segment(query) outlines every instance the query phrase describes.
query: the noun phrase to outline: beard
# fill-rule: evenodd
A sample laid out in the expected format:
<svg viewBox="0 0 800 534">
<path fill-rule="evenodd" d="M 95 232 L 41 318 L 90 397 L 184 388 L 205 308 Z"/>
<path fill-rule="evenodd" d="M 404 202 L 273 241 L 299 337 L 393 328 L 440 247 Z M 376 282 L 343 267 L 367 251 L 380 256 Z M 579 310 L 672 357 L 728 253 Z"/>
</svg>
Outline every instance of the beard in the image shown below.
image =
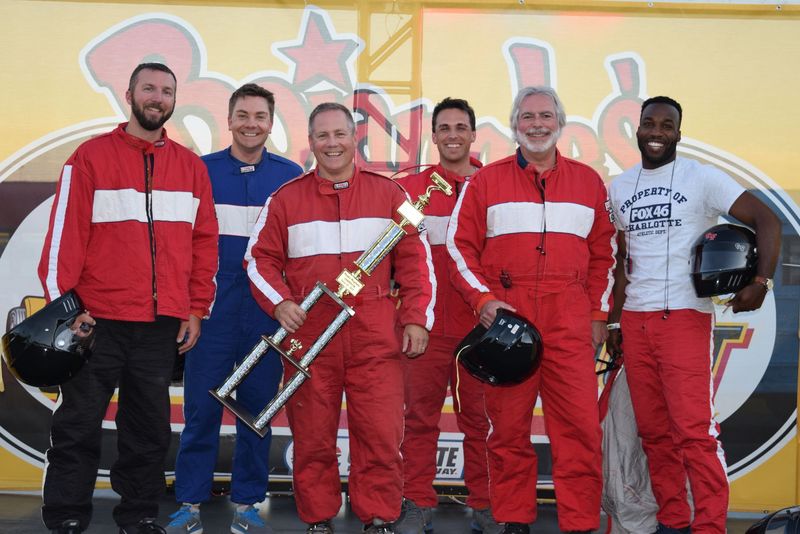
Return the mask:
<svg viewBox="0 0 800 534">
<path fill-rule="evenodd" d="M 523 134 L 518 131 L 513 132 L 516 142 L 527 150 L 535 154 L 545 153 L 555 146 L 560 136 L 561 132 L 560 128 L 554 131 L 543 129 L 537 129 L 531 128 Z M 530 141 L 525 135 L 529 133 L 535 133 L 543 131 L 550 131 L 552 135 L 545 141 L 539 142 Z"/>
<path fill-rule="evenodd" d="M 144 106 L 139 105 L 135 99 L 131 96 L 131 109 L 132 113 L 142 128 L 149 131 L 156 131 L 160 129 L 172 115 L 174 111 L 174 105 L 166 113 L 163 105 L 159 104 L 159 110 L 164 114 L 158 119 L 149 119 L 145 113 Z"/>
<path fill-rule="evenodd" d="M 678 141 L 675 140 L 665 145 L 663 153 L 659 156 L 655 157 L 651 157 L 647 148 L 647 142 L 650 140 L 644 140 L 638 137 L 637 142 L 643 161 L 648 163 L 652 168 L 656 168 L 666 164 L 674 160 L 675 158 Z"/>
</svg>

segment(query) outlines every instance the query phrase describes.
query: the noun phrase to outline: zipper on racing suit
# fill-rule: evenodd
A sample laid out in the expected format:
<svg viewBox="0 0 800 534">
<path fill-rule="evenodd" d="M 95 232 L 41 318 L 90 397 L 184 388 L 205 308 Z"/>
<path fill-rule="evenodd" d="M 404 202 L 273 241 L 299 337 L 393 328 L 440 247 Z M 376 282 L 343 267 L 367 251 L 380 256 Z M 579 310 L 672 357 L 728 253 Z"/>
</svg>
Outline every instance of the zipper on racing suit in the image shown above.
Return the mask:
<svg viewBox="0 0 800 534">
<path fill-rule="evenodd" d="M 152 289 L 154 320 L 157 318 L 157 292 L 156 269 L 156 241 L 153 214 L 153 184 L 154 154 L 150 154 L 144 153 L 145 182 L 146 213 L 150 248 L 152 275 Z"/>
<path fill-rule="evenodd" d="M 543 176 L 535 176 L 534 180 L 542 196 L 542 228 L 541 232 L 540 243 L 535 249 L 542 255 L 546 255 L 546 238 L 547 232 L 546 209 L 546 178 Z"/>
</svg>

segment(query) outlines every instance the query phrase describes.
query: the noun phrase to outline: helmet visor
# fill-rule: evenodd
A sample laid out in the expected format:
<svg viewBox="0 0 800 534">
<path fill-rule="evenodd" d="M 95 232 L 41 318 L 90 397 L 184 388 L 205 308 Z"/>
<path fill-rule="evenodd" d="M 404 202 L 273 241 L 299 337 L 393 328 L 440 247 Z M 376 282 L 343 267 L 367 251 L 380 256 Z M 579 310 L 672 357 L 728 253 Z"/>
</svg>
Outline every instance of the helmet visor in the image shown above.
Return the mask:
<svg viewBox="0 0 800 534">
<path fill-rule="evenodd" d="M 734 247 L 742 247 L 741 244 L 730 243 L 723 246 L 715 245 L 713 250 L 706 249 L 702 255 L 696 257 L 695 272 L 701 272 L 720 271 L 746 268 L 748 263 L 748 250 L 740 250 Z"/>
</svg>

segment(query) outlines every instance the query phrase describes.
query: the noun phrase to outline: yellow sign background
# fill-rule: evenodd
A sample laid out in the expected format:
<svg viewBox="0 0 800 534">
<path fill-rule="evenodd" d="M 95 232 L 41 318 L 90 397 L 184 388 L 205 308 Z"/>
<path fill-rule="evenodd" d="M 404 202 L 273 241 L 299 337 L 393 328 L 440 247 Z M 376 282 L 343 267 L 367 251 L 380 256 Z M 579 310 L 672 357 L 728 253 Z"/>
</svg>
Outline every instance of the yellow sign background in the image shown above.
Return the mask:
<svg viewBox="0 0 800 534">
<path fill-rule="evenodd" d="M 800 171 L 794 147 L 800 116 L 794 97 L 800 84 L 800 11 L 795 7 L 663 4 L 654 8 L 631 2 L 575 2 L 561 8 L 556 2 L 544 2 L 535 7 L 516 2 L 432 2 L 408 5 L 403 2 L 359 2 L 351 8 L 339 3 L 319 2 L 338 34 L 353 34 L 366 41 L 366 53 L 374 53 L 411 20 L 412 32 L 364 82 L 410 80 L 408 91 L 393 92 L 388 96 L 398 108 L 422 98 L 432 103 L 447 95 L 469 99 L 480 118 L 507 128 L 509 107 L 515 90 L 503 49 L 509 38 L 534 40 L 551 48 L 553 80 L 570 116 L 590 122 L 614 89 L 606 64 L 610 57 L 630 52 L 642 60 L 642 96 L 668 94 L 684 104 L 683 135 L 736 156 L 762 171 L 800 203 Z M 238 82 L 264 70 L 288 74 L 290 65 L 271 51 L 273 43 L 297 39 L 305 5 L 298 2 L 188 2 L 183 5 L 7 0 L 0 5 L 0 37 L 1 41 L 0 162 L 7 161 L 54 132 L 82 123 L 115 116 L 107 96 L 93 89 L 79 63 L 80 52 L 103 32 L 133 17 L 159 13 L 179 18 L 195 29 L 207 52 L 206 69 Z M 766 463 L 733 483 L 731 509 L 758 510 L 792 504 L 798 501 L 797 451 L 796 439 Z M 0 450 L 4 478 L 0 483 L 13 487 L 39 487 L 38 471 Z M 56 181 L 58 168 L 49 176 L 36 176 L 35 180 Z M 366 71 L 357 58 L 358 73 Z"/>
</svg>

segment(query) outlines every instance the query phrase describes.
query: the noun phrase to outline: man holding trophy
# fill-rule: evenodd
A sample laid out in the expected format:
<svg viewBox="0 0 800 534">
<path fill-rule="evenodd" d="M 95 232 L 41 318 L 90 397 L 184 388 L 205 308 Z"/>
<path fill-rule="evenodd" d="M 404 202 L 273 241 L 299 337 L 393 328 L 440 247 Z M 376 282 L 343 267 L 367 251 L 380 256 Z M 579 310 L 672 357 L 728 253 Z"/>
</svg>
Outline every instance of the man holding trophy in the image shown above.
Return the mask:
<svg viewBox="0 0 800 534">
<path fill-rule="evenodd" d="M 401 351 L 411 358 L 421 355 L 427 347 L 428 333 L 433 323 L 433 276 L 428 242 L 413 226 L 363 280 L 361 289 L 341 299 L 357 313 L 317 356 L 310 370 L 311 376 L 285 404 L 294 441 L 293 478 L 298 516 L 309 525 L 307 533 L 333 533 L 331 521 L 342 505 L 337 439 L 342 393 L 346 395 L 350 451 L 349 492 L 353 510 L 363 523 L 365 532 L 384 534 L 393 532 L 392 523 L 399 517 L 402 495 L 402 463 L 399 452 L 403 429 L 403 393 Z M 391 222 L 402 219 L 395 210 L 409 199 L 401 187 L 388 178 L 359 169 L 355 164 L 355 125 L 347 107 L 326 102 L 316 107 L 309 119 L 309 144 L 318 164 L 315 169 L 281 187 L 267 201 L 254 228 L 245 258 L 253 292 L 260 305 L 295 337 L 289 342 L 305 351 L 342 310 L 333 299 L 322 299 L 307 313 L 299 304 L 321 281 L 331 288 Z M 402 305 L 398 311 L 389 297 L 392 276 L 402 286 Z M 403 326 L 402 339 L 395 333 L 395 319 Z M 287 381 L 296 369 L 286 365 Z"/>
</svg>

